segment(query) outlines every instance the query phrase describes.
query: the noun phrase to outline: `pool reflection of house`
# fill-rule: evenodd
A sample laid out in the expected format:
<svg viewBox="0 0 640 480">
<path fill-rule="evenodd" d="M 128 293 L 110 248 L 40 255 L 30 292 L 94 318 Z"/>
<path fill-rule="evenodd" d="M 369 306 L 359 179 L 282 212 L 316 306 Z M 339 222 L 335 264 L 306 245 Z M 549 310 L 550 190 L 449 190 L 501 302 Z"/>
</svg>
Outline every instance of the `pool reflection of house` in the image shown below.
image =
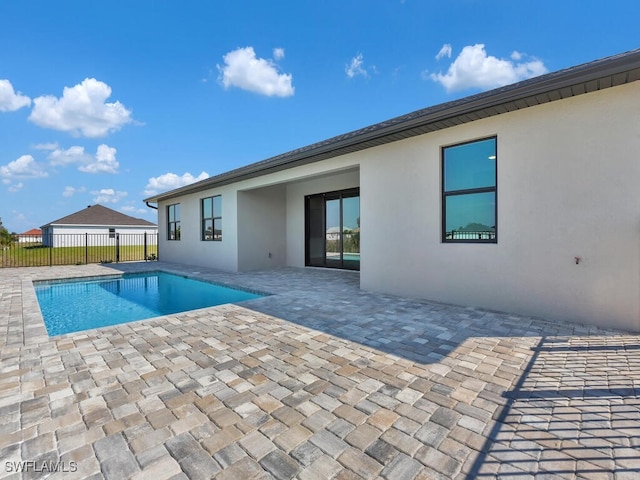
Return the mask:
<svg viewBox="0 0 640 480">
<path fill-rule="evenodd" d="M 329 240 L 338 240 L 340 237 L 340 227 L 335 226 L 337 227 L 329 227 L 326 231 L 326 239 Z"/>
<path fill-rule="evenodd" d="M 340 227 L 335 226 L 327 228 L 326 233 L 326 240 L 338 240 L 341 238 L 340 231 L 341 231 Z M 359 228 L 355 228 L 353 229 L 346 226 L 342 228 L 342 235 L 346 238 L 350 238 L 355 235 L 359 234 Z"/>
<path fill-rule="evenodd" d="M 640 49 L 410 113 L 145 199 L 158 205 L 160 256 L 164 260 L 234 271 L 286 266 L 315 266 L 359 269 L 362 289 L 557 319 L 640 331 L 640 165 L 636 153 L 640 151 L 639 116 L 640 104 Z M 358 224 L 358 256 L 349 253 L 345 227 Z M 203 236 L 203 225 L 215 225 L 225 234 L 220 241 Z M 202 206 L 216 202 L 217 212 Z M 478 232 L 469 227 L 475 224 L 485 226 Z M 180 228 L 179 239 L 170 234 Z"/>
</svg>

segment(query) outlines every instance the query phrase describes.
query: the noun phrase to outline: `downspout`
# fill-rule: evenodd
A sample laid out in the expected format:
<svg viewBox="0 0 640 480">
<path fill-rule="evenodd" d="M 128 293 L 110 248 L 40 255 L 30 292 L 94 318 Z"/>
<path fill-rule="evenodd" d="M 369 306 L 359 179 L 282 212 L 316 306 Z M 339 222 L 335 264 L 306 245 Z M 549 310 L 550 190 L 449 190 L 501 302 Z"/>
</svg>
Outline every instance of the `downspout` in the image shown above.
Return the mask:
<svg viewBox="0 0 640 480">
<path fill-rule="evenodd" d="M 155 234 L 157 235 L 156 243 L 157 253 L 157 258 L 159 259 L 160 250 L 159 239 L 159 234 Z M 150 205 L 150 203 L 149 202 L 145 202 L 146 206 L 152 209 L 158 210 L 158 207 L 156 206 Z M 146 240 L 146 235 L 145 238 Z"/>
</svg>

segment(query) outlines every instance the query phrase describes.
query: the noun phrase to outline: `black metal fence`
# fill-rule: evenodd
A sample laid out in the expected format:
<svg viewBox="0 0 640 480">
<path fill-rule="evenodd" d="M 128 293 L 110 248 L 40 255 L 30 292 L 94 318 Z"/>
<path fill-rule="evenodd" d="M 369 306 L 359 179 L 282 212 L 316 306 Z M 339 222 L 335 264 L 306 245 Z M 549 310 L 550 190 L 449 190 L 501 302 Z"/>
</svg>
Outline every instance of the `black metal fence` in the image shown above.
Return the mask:
<svg viewBox="0 0 640 480">
<path fill-rule="evenodd" d="M 148 260 L 158 260 L 158 233 L 142 233 L 136 234 L 114 233 L 96 234 L 82 233 L 80 234 L 45 234 L 41 236 L 35 236 L 21 235 L 16 237 L 9 243 L 0 245 L 0 267 L 15 267 L 69 265 L 76 265 L 94 263 L 107 263 Z"/>
<path fill-rule="evenodd" d="M 445 238 L 448 240 L 495 240 L 495 231 L 471 231 L 453 230 L 445 233 Z"/>
</svg>

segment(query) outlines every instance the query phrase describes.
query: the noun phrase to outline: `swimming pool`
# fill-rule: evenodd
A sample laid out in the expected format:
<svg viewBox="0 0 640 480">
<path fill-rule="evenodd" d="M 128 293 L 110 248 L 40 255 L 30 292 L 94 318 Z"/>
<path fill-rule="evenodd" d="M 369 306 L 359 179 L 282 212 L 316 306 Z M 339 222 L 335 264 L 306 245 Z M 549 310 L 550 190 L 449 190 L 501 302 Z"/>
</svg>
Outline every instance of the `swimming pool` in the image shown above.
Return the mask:
<svg viewBox="0 0 640 480">
<path fill-rule="evenodd" d="M 122 276 L 97 279 L 33 283 L 48 334 L 52 336 L 118 324 L 212 306 L 249 300 L 265 295 L 200 281 L 164 272 L 153 272 L 138 274 L 126 274 Z"/>
</svg>

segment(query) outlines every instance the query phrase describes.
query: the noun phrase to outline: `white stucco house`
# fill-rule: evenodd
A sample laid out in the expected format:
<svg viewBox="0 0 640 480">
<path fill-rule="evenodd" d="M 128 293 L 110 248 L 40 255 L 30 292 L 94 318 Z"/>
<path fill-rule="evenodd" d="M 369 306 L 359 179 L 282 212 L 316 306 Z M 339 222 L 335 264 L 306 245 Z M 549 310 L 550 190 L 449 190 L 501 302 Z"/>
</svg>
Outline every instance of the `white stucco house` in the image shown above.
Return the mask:
<svg viewBox="0 0 640 480">
<path fill-rule="evenodd" d="M 42 230 L 35 228 L 33 228 L 16 236 L 18 243 L 42 243 Z"/>
<path fill-rule="evenodd" d="M 236 271 L 287 266 L 359 269 L 361 289 L 567 321 L 640 331 L 640 50 L 635 50 L 425 109 L 379 123 L 145 199 L 158 207 L 160 257 L 164 260 Z M 335 227 L 341 221 L 335 238 L 326 238 L 326 226 Z M 340 233 L 347 228 L 355 233 L 348 239 Z"/>
<path fill-rule="evenodd" d="M 115 244 L 117 238 L 120 245 L 138 245 L 142 243 L 143 234 L 154 235 L 154 243 L 158 228 L 156 224 L 143 219 L 135 218 L 101 205 L 91 205 L 86 208 L 42 226 L 42 242 L 44 246 L 55 247 L 90 246 L 101 246 Z"/>
</svg>

